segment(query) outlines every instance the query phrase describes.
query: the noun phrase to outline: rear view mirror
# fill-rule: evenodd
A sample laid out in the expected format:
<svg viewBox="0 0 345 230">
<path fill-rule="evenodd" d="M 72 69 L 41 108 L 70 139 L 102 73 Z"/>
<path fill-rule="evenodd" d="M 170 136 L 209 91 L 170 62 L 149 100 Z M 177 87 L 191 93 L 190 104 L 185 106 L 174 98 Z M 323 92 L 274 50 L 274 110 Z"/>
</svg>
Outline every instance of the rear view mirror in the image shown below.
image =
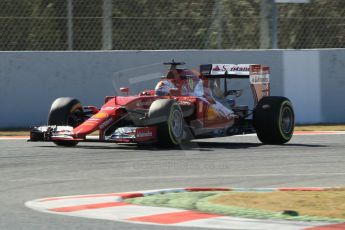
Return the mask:
<svg viewBox="0 0 345 230">
<path fill-rule="evenodd" d="M 129 88 L 127 87 L 121 87 L 120 90 L 122 93 L 126 94 L 127 97 L 129 93 Z"/>
</svg>

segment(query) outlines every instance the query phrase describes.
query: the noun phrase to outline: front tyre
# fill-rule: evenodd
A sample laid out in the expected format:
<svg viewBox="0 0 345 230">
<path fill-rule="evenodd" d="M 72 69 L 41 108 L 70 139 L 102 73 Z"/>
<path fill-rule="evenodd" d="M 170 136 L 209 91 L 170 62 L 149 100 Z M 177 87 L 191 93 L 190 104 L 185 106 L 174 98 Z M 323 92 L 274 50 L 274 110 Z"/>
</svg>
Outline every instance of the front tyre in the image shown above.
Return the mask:
<svg viewBox="0 0 345 230">
<path fill-rule="evenodd" d="M 289 141 L 292 137 L 294 129 L 295 116 L 294 115 L 293 107 L 289 99 L 284 97 L 272 96 L 261 98 L 254 110 L 253 117 L 253 122 L 255 130 L 260 141 L 265 144 L 283 144 Z"/>
<path fill-rule="evenodd" d="M 153 102 L 151 106 L 149 111 L 149 115 L 150 123 L 153 123 L 157 125 L 157 131 L 158 145 L 162 147 L 171 147 L 179 145 L 182 141 L 184 136 L 184 120 L 182 111 L 179 105 L 176 101 L 168 99 L 160 99 L 162 100 L 157 100 Z"/>
<path fill-rule="evenodd" d="M 79 115 L 83 110 L 81 103 L 76 99 L 68 97 L 63 97 L 61 98 L 57 98 L 52 104 L 48 117 L 48 125 L 52 125 L 69 126 L 76 127 L 83 122 L 83 118 Z M 54 141 L 55 144 L 59 146 L 72 147 L 78 144 L 78 142 L 74 141 Z"/>
</svg>

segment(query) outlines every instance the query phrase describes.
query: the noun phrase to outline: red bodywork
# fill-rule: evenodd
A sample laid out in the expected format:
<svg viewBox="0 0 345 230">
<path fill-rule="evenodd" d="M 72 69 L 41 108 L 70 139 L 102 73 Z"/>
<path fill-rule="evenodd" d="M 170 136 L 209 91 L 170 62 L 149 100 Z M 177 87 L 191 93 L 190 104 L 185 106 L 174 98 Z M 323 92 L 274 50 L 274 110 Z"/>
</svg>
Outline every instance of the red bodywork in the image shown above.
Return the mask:
<svg viewBox="0 0 345 230">
<path fill-rule="evenodd" d="M 156 96 L 154 90 L 147 90 L 136 96 L 107 96 L 105 99 L 105 104 L 99 109 L 93 106 L 83 107 L 91 111 L 91 116 L 72 130 L 66 138 L 66 134 L 62 130 L 61 135 L 52 136 L 51 140 L 59 141 L 63 140 L 72 141 L 81 141 L 86 140 L 86 136 L 98 130 L 99 130 L 99 141 L 106 141 L 114 130 L 107 133 L 114 125 L 119 123 L 130 116 L 134 116 L 138 111 L 142 112 L 142 117 L 145 117 L 152 103 L 158 99 L 173 99 L 177 101 L 181 108 L 191 108 L 193 111 L 184 117 L 187 126 L 191 128 L 197 137 L 198 133 L 209 132 L 213 130 L 231 128 L 236 123 L 239 118 L 239 114 L 226 115 L 215 107 L 216 102 L 212 95 L 208 86 L 209 79 L 213 78 L 212 71 L 217 71 L 221 69 L 219 66 L 214 67 L 211 63 L 210 75 L 208 76 L 201 69 L 201 74 L 191 70 L 171 68 L 164 79 L 172 82 L 178 88 L 171 91 L 169 96 Z M 145 123 L 140 123 L 140 119 L 136 119 L 140 124 L 132 124 L 136 128 L 126 130 L 126 136 L 122 137 L 120 135 L 116 137 L 116 142 L 154 142 L 157 138 L 157 129 L 155 125 L 145 125 Z M 269 83 L 265 84 L 256 84 L 252 82 L 250 83 L 252 90 L 255 104 L 263 97 L 269 95 Z M 250 74 L 239 78 L 247 78 L 262 74 L 269 74 L 269 68 L 261 65 L 248 65 Z M 191 93 L 183 92 L 183 85 L 187 90 L 192 90 L 192 85 L 202 81 L 204 93 L 202 96 L 196 96 Z M 128 88 L 121 88 L 121 92 L 128 94 Z"/>
<path fill-rule="evenodd" d="M 98 112 L 77 127 L 73 129 L 73 137 L 79 141 L 95 131 L 99 130 L 99 140 L 105 140 L 105 134 L 108 128 L 110 127 L 124 116 L 126 116 L 126 112 L 120 108 L 125 106 L 127 110 L 148 110 L 153 101 L 164 98 L 174 99 L 179 103 L 181 107 L 185 106 L 194 105 L 194 114 L 186 119 L 188 123 L 194 121 L 198 121 L 202 124 L 204 124 L 204 128 L 217 128 L 230 127 L 234 122 L 234 117 L 224 117 L 219 114 L 215 115 L 216 111 L 212 111 L 215 109 L 210 108 L 212 103 L 206 100 L 195 97 L 179 96 L 166 96 L 162 97 L 154 96 L 115 96 L 111 98 L 107 97 L 107 101 Z M 154 125 L 149 127 L 139 127 L 136 131 L 136 140 L 132 142 L 139 142 L 154 141 L 156 138 L 156 129 Z M 125 138 L 120 142 L 128 142 Z M 143 135 L 140 133 L 150 133 L 152 134 Z"/>
</svg>

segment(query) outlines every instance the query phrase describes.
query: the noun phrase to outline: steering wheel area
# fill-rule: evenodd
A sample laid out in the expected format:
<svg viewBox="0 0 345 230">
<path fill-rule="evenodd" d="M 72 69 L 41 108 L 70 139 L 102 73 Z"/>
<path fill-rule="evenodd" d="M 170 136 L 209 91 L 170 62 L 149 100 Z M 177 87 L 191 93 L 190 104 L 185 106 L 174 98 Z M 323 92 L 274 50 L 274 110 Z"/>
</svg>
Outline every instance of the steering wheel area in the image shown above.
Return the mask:
<svg viewBox="0 0 345 230">
<path fill-rule="evenodd" d="M 225 92 L 224 93 L 224 97 L 231 96 L 240 97 L 243 93 L 243 89 L 239 89 L 241 90 L 229 90 Z"/>
</svg>

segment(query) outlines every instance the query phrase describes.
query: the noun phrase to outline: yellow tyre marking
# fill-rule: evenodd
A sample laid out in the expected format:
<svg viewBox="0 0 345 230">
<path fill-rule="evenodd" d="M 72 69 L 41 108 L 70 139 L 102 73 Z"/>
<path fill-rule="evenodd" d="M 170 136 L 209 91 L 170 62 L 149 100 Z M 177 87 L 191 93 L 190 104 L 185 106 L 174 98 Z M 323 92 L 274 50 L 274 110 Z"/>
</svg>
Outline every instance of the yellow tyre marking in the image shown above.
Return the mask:
<svg viewBox="0 0 345 230">
<path fill-rule="evenodd" d="M 168 129 L 170 138 L 174 145 L 175 144 L 176 145 L 180 143 L 177 141 L 172 133 L 171 127 L 170 123 L 171 124 L 172 115 L 173 107 L 177 105 L 173 105 L 170 110 L 168 121 Z"/>
<path fill-rule="evenodd" d="M 288 106 L 292 107 L 289 101 L 284 101 L 281 106 L 279 116 L 279 120 L 278 118 L 279 124 L 279 130 L 282 136 L 285 140 L 289 140 L 289 136 L 287 136 L 283 133 L 281 125 L 282 117 L 282 111 L 284 107 L 285 104 L 290 105 Z"/>
</svg>

